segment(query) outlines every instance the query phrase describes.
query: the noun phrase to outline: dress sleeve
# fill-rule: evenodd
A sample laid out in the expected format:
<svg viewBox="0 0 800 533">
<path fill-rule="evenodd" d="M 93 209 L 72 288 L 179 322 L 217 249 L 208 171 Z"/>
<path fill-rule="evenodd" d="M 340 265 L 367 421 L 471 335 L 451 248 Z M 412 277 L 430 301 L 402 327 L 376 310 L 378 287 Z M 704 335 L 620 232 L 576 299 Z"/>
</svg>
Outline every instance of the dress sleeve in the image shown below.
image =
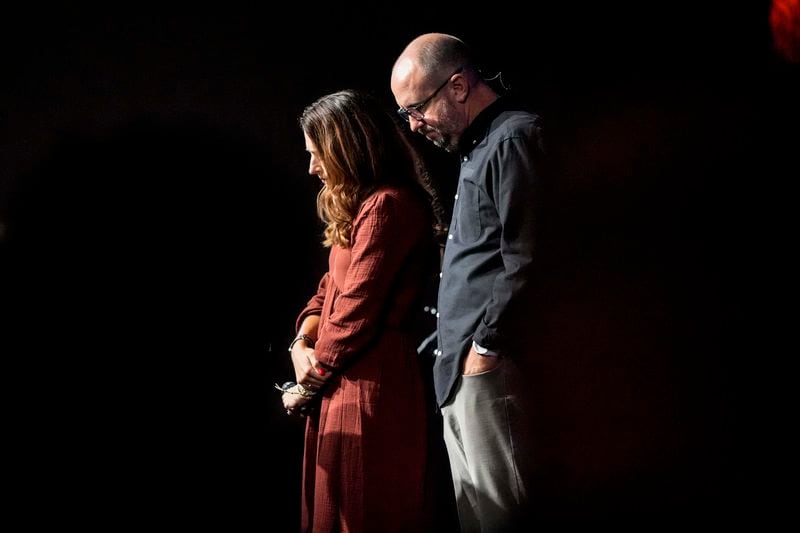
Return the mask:
<svg viewBox="0 0 800 533">
<path fill-rule="evenodd" d="M 316 358 L 321 362 L 335 368 L 343 366 L 352 358 L 357 356 L 366 345 L 378 335 L 383 319 L 393 301 L 390 294 L 401 270 L 414 247 L 420 243 L 426 232 L 426 220 L 420 205 L 410 197 L 379 192 L 365 201 L 354 223 L 350 261 L 343 285 L 336 301 L 335 308 L 328 318 L 324 335 L 320 335 L 315 347 Z"/>
<path fill-rule="evenodd" d="M 329 278 L 329 273 L 326 272 L 321 279 L 316 293 L 308 302 L 305 308 L 301 312 L 296 320 L 295 331 L 299 331 L 300 327 L 307 316 L 312 315 L 321 315 L 323 306 L 324 298 L 327 290 L 327 286 Z"/>
</svg>

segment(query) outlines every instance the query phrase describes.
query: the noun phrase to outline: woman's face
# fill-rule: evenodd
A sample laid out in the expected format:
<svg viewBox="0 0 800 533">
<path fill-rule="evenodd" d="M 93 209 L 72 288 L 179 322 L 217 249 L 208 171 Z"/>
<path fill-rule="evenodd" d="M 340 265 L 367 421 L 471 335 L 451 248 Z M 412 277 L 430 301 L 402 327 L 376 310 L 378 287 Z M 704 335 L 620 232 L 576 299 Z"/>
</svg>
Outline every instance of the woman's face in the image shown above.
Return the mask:
<svg viewBox="0 0 800 533">
<path fill-rule="evenodd" d="M 327 180 L 327 173 L 323 163 L 320 158 L 317 148 L 308 136 L 308 135 L 304 133 L 305 143 L 305 148 L 310 156 L 309 168 L 308 170 L 309 174 L 318 176 L 321 181 L 325 184 Z"/>
</svg>

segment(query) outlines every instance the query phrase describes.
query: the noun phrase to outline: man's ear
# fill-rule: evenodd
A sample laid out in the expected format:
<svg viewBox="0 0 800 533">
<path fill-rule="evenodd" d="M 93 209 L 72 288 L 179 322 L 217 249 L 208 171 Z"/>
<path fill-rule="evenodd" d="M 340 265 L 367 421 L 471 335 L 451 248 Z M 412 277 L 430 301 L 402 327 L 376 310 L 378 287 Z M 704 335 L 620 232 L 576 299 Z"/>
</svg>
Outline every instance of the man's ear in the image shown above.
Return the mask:
<svg viewBox="0 0 800 533">
<path fill-rule="evenodd" d="M 470 90 L 470 86 L 467 79 L 463 73 L 456 73 L 452 78 L 451 82 L 457 103 L 462 103 L 466 100 L 469 95 Z"/>
</svg>

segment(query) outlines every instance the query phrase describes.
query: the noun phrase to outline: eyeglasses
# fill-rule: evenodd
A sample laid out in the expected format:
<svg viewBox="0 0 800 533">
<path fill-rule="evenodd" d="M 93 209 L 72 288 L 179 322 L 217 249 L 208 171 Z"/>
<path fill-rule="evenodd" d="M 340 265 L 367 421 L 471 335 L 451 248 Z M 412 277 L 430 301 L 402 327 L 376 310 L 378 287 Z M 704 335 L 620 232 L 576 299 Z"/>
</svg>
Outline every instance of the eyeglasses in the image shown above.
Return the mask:
<svg viewBox="0 0 800 533">
<path fill-rule="evenodd" d="M 424 113 L 423 108 L 444 88 L 454 75 L 460 73 L 464 67 L 460 67 L 446 78 L 442 84 L 427 98 L 420 103 L 406 107 L 400 107 L 397 111 L 398 114 L 404 121 L 409 122 L 411 117 L 419 121 L 424 119 Z"/>
</svg>

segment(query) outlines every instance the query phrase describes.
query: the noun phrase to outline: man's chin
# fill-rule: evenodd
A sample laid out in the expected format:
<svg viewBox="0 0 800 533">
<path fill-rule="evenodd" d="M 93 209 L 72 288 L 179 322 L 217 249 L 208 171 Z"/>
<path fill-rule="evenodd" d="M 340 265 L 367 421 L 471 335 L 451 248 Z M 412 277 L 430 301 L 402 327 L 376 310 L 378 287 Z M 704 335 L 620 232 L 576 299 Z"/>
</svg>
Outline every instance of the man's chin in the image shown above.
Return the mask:
<svg viewBox="0 0 800 533">
<path fill-rule="evenodd" d="M 451 142 L 448 142 L 445 138 L 441 137 L 437 137 L 436 139 L 430 139 L 434 145 L 443 150 L 449 153 L 457 153 L 457 145 L 455 145 Z"/>
<path fill-rule="evenodd" d="M 431 132 L 430 134 L 426 134 L 425 137 L 436 146 L 439 148 L 449 151 L 447 144 L 444 138 L 440 135 L 436 134 L 436 132 Z"/>
</svg>

